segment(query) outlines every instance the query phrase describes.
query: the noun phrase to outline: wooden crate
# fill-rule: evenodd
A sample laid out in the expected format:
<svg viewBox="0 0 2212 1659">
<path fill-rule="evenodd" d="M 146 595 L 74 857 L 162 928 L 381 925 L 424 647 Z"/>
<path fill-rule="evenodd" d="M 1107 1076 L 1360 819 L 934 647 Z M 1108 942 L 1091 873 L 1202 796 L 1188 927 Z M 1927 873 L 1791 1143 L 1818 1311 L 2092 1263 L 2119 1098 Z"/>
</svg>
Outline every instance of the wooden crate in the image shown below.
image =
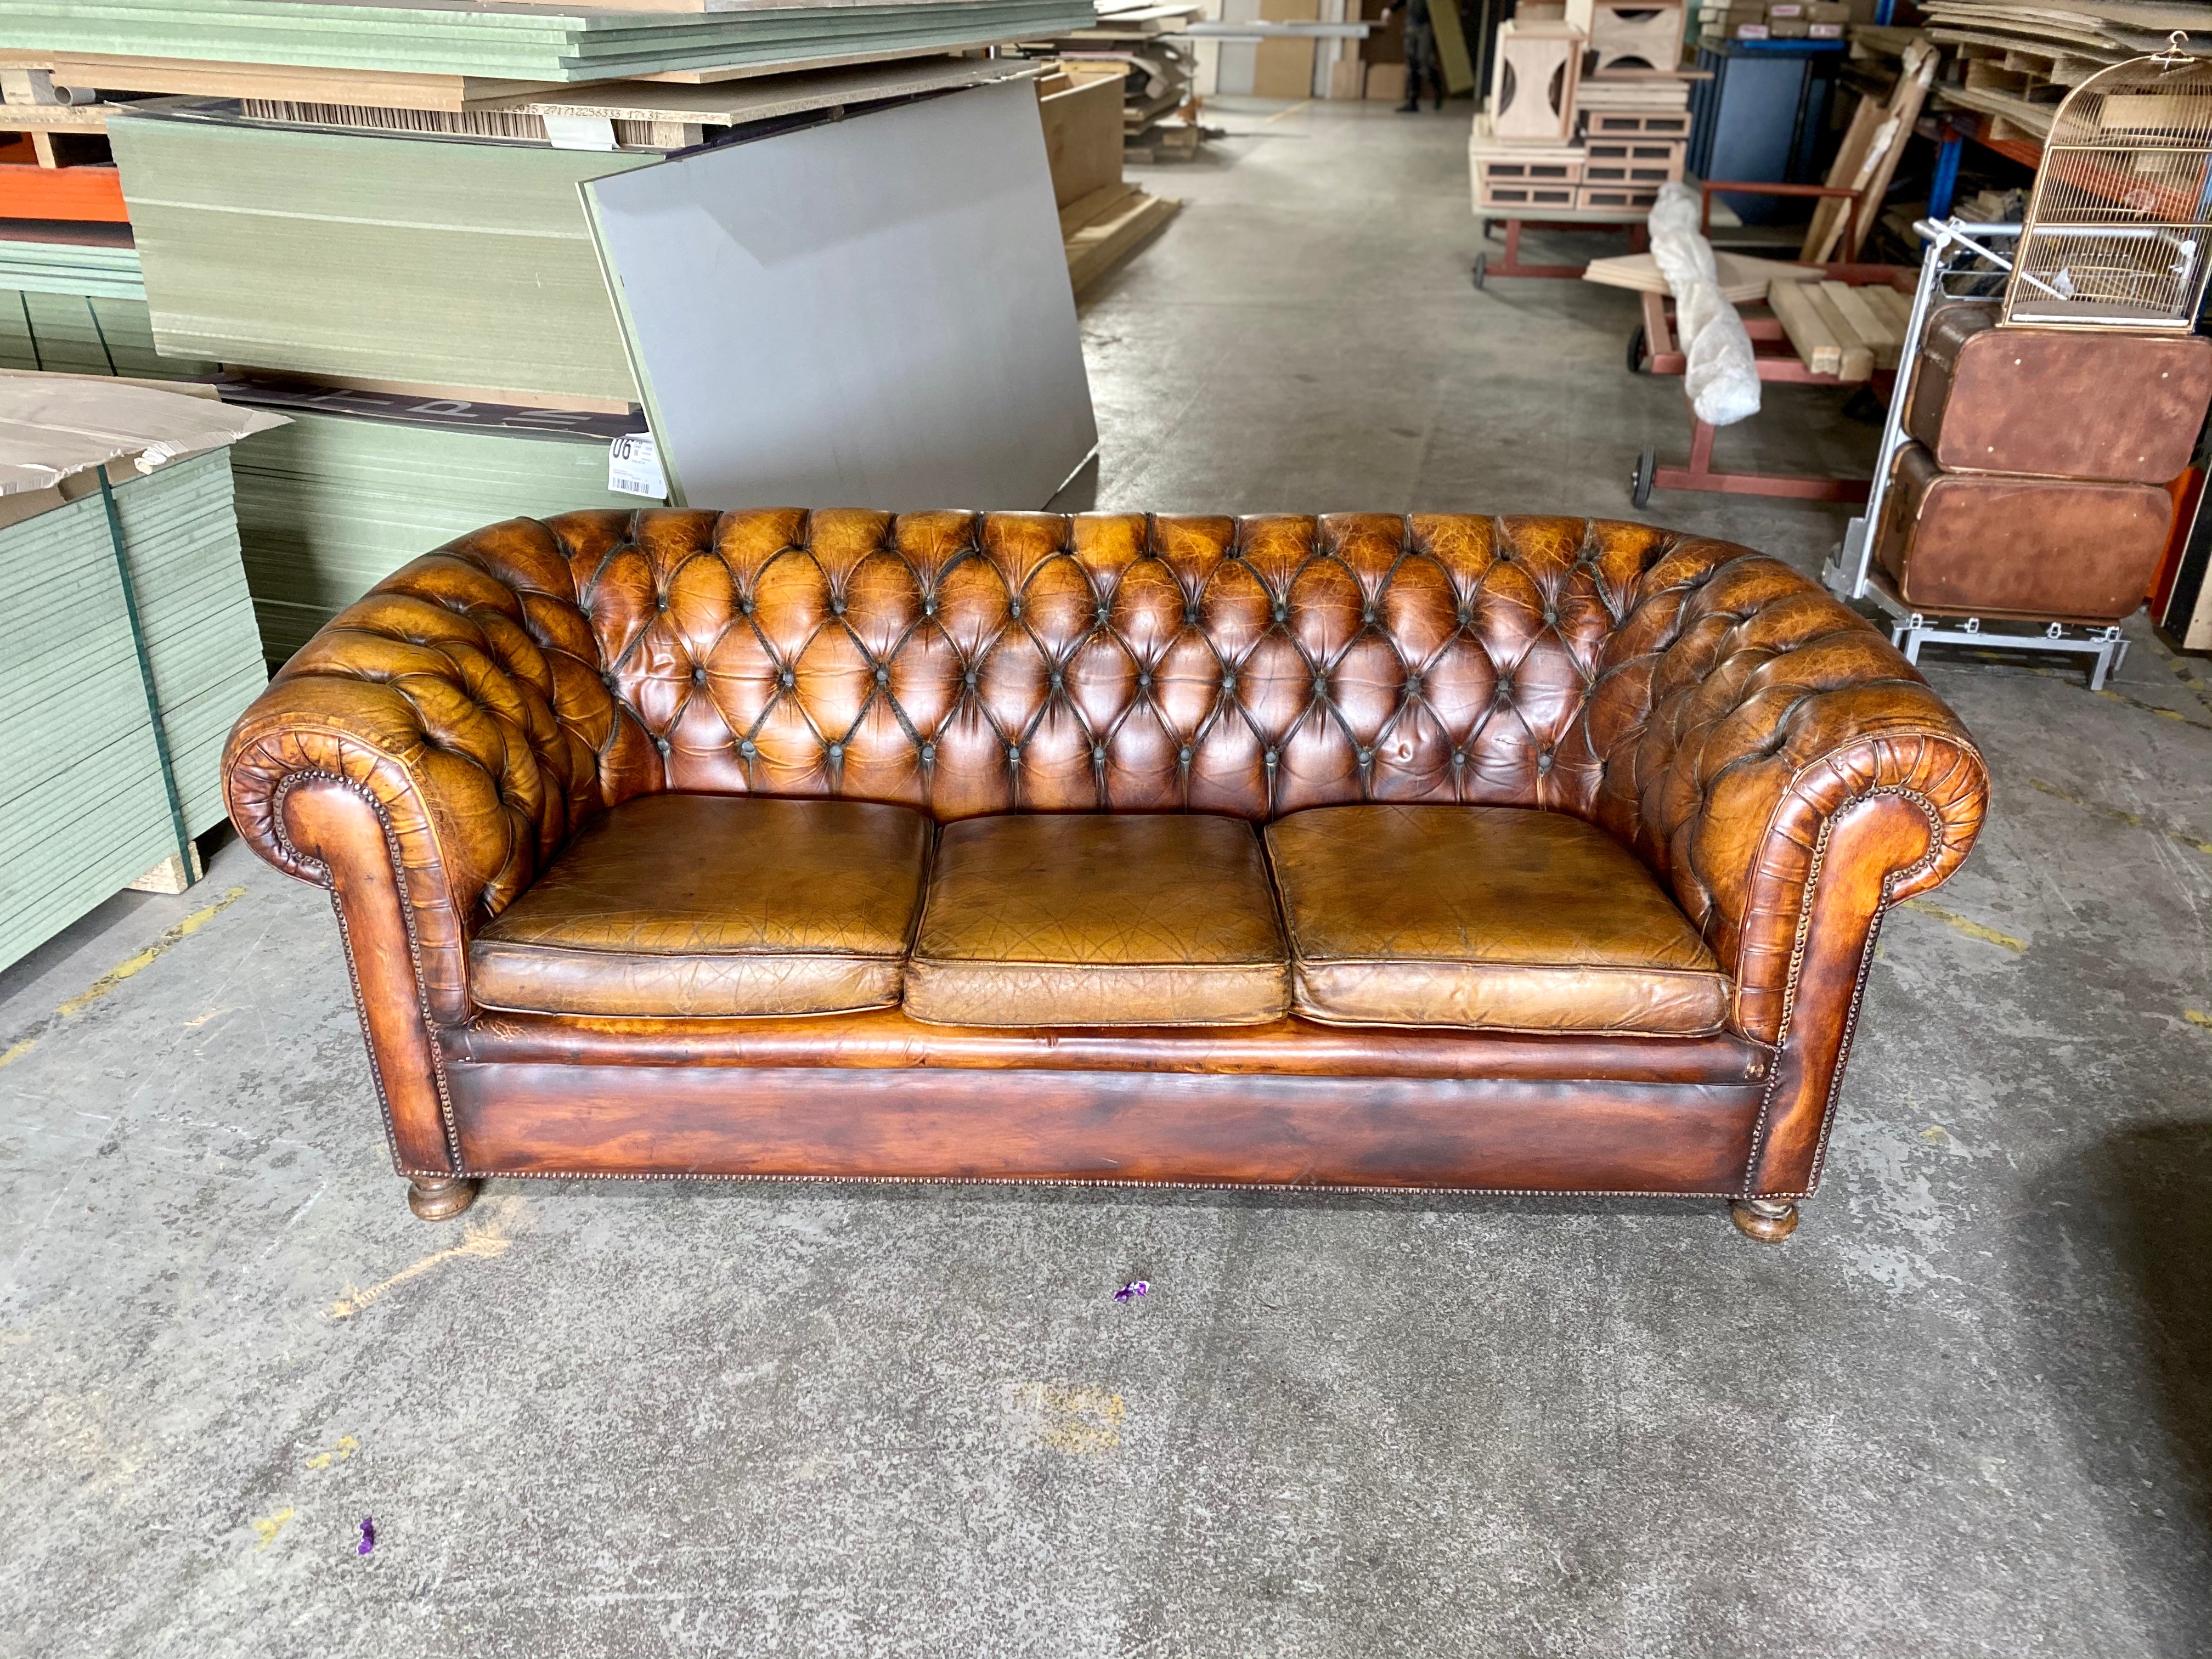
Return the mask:
<svg viewBox="0 0 2212 1659">
<path fill-rule="evenodd" d="M 1589 108 L 1585 100 L 1579 100 L 1578 116 L 1584 137 L 1671 137 L 1686 140 L 1690 133 L 1692 118 L 1688 112 L 1615 111 Z"/>
<path fill-rule="evenodd" d="M 1680 181 L 1684 174 L 1686 144 L 1680 141 L 1639 139 L 1593 139 L 1587 142 L 1581 181 L 1587 185 L 1624 185 L 1655 189 L 1662 184 Z"/>
<path fill-rule="evenodd" d="M 1496 37 L 1496 54 L 1488 108 L 1492 130 L 1498 139 L 1563 142 L 1571 135 L 1575 90 L 1579 76 L 1584 38 L 1581 31 L 1555 21 L 1524 23 L 1514 19 L 1501 26 Z"/>
<path fill-rule="evenodd" d="M 1627 211 L 1649 210 L 1656 201 L 1656 190 L 1651 187 L 1608 184 L 1595 186 L 1586 183 L 1578 188 L 1575 205 L 1579 209 Z"/>
</svg>

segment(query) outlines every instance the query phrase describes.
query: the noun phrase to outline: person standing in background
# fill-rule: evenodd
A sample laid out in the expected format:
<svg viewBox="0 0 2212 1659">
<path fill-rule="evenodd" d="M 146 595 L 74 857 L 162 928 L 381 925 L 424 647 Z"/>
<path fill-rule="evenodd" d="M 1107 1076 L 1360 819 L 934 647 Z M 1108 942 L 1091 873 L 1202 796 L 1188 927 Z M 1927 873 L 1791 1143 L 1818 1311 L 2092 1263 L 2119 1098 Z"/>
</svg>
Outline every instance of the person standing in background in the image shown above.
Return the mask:
<svg viewBox="0 0 2212 1659">
<path fill-rule="evenodd" d="M 1442 109 L 1445 91 L 1431 13 L 1431 0 L 1387 0 L 1378 21 L 1386 24 L 1392 12 L 1402 6 L 1406 12 L 1403 41 L 1407 75 L 1406 86 L 1407 102 L 1398 106 L 1399 112 L 1418 112 L 1421 88 L 1425 77 L 1433 88 L 1435 108 Z"/>
</svg>

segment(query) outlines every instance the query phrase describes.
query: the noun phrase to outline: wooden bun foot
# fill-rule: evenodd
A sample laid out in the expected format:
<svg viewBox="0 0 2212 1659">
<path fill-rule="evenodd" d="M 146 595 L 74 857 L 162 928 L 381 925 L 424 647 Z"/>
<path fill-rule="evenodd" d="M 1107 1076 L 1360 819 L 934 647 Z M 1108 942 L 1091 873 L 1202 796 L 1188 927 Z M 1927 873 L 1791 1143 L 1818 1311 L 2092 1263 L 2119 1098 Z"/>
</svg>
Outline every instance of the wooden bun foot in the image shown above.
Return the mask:
<svg viewBox="0 0 2212 1659">
<path fill-rule="evenodd" d="M 1761 1243 L 1778 1243 L 1796 1231 L 1800 1218 L 1797 1206 L 1794 1201 L 1763 1199 L 1731 1200 L 1729 1206 L 1731 1218 L 1738 1230 L 1746 1236 Z"/>
<path fill-rule="evenodd" d="M 481 1182 L 473 1178 L 411 1176 L 407 1201 L 415 1216 L 426 1221 L 441 1221 L 458 1215 L 467 1210 L 475 1201 Z"/>
</svg>

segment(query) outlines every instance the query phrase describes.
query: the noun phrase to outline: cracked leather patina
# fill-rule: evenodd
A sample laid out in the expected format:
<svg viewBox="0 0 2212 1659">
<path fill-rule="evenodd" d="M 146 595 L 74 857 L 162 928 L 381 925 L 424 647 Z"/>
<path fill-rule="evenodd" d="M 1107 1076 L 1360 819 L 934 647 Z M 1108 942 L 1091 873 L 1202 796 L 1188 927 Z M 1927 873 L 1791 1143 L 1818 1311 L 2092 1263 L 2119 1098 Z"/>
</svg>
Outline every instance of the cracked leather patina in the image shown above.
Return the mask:
<svg viewBox="0 0 2212 1659">
<path fill-rule="evenodd" d="M 1002 815 L 952 823 L 943 832 L 908 975 L 905 1006 L 916 1020 L 946 1025 L 1228 1025 L 1267 1024 L 1289 1011 L 1287 957 L 1258 836 L 1243 820 L 1211 815 Z"/>
<path fill-rule="evenodd" d="M 659 510 L 510 521 L 464 538 L 397 573 L 322 630 L 237 724 L 225 763 L 232 814 L 250 844 L 283 869 L 333 887 L 397 1158 L 409 1172 L 841 1174 L 1787 1194 L 1814 1182 L 1881 909 L 1944 879 L 1966 854 L 1986 803 L 1983 763 L 1959 721 L 1877 631 L 1780 562 L 1723 543 L 1624 523 L 1463 516 L 1275 518 Z M 659 795 L 819 799 L 909 808 L 943 826 L 1004 813 L 1194 813 L 1265 825 L 1305 809 L 1366 803 L 1541 809 L 1590 823 L 1635 856 L 1638 914 L 1664 896 L 1687 921 L 1649 966 L 1717 990 L 1687 1036 L 1686 1001 L 1586 1012 L 1577 1030 L 1355 1031 L 1285 1017 L 1234 1029 L 1042 1030 L 927 1024 L 903 1008 L 748 1019 L 728 992 L 628 1012 L 490 1010 L 471 992 L 471 963 L 532 920 L 518 901 L 617 807 Z M 835 874 L 794 860 L 800 878 L 827 898 Z"/>
<path fill-rule="evenodd" d="M 1268 826 L 1267 841 L 1294 957 L 1297 1012 L 1328 1023 L 1453 1026 L 1493 1030 L 1689 1036 L 1723 1029 L 1729 988 L 1711 951 L 1634 854 L 1594 825 L 1571 815 L 1512 808 L 1373 805 L 1308 810 Z"/>
</svg>

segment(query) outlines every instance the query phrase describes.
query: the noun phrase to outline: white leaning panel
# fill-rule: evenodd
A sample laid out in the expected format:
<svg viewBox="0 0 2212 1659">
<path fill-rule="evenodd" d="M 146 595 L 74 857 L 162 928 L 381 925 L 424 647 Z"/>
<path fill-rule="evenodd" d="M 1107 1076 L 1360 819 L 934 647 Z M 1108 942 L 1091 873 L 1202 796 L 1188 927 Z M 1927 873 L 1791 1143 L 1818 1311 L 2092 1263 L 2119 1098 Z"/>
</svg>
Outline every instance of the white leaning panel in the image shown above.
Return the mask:
<svg viewBox="0 0 2212 1659">
<path fill-rule="evenodd" d="M 1096 447 L 1097 433 L 1035 93 L 1026 82 L 975 88 L 758 140 L 721 146 L 580 185 L 674 501 L 708 507 L 830 507 L 1032 508 L 1043 507 Z"/>
</svg>

